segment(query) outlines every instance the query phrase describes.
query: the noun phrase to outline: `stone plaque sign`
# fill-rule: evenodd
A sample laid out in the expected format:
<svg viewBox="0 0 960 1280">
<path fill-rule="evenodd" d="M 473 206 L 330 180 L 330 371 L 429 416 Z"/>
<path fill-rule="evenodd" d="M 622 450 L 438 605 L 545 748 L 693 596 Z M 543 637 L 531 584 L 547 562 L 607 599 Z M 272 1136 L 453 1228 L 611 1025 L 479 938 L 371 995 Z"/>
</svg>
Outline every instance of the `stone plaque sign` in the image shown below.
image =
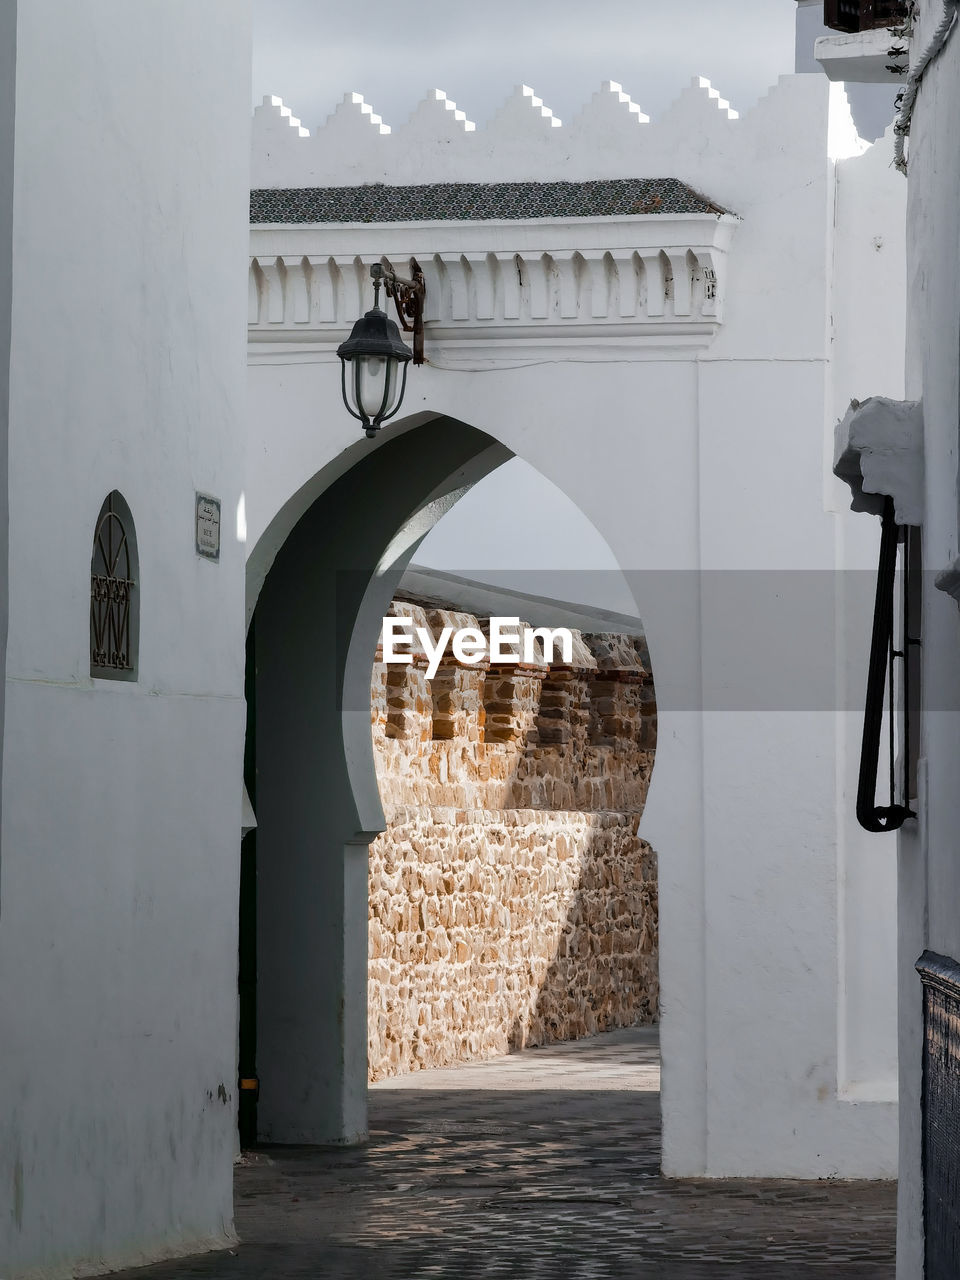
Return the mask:
<svg viewBox="0 0 960 1280">
<path fill-rule="evenodd" d="M 218 562 L 220 555 L 221 503 L 219 499 L 203 493 L 196 492 L 196 550 L 199 555 Z"/>
</svg>

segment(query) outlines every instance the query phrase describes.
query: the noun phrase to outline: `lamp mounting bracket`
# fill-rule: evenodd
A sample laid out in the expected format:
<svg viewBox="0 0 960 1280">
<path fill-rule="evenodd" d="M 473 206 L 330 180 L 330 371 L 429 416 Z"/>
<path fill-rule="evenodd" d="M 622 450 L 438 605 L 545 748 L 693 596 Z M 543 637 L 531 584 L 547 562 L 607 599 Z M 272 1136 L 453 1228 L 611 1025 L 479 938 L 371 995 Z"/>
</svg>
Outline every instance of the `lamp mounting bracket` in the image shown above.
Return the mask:
<svg viewBox="0 0 960 1280">
<path fill-rule="evenodd" d="M 425 279 L 421 268 L 415 259 L 410 260 L 411 278 L 399 277 L 390 265 L 386 264 L 382 269 L 386 294 L 394 300 L 398 317 L 403 330 L 413 334 L 413 364 L 420 365 L 424 363 L 423 309 L 426 292 Z"/>
</svg>

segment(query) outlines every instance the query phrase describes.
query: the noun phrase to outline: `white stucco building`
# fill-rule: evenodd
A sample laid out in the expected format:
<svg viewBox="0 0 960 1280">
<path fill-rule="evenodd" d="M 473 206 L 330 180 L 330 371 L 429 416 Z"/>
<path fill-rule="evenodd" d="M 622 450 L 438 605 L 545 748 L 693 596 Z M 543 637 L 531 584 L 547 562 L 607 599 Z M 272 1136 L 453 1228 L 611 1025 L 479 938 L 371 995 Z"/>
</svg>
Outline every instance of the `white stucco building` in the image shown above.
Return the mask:
<svg viewBox="0 0 960 1280">
<path fill-rule="evenodd" d="M 892 1177 L 897 1165 L 894 840 L 862 835 L 853 820 L 865 630 L 861 570 L 873 566 L 875 534 L 833 475 L 833 426 L 854 394 L 902 398 L 904 184 L 890 166 L 890 138 L 869 148 L 857 138 L 843 92 L 819 74 L 788 75 L 742 120 L 700 79 L 655 123 L 610 83 L 564 126 L 525 88 L 481 131 L 436 92 L 392 134 L 354 94 L 313 134 L 274 101 L 257 110 L 253 133 L 253 229 L 248 231 L 247 29 L 242 5 L 138 4 L 22 0 L 0 16 L 0 58 L 16 50 L 16 76 L 0 77 L 0 153 L 13 156 L 0 185 L 0 352 L 9 348 L 9 386 L 0 397 L 10 519 L 0 904 L 0 1170 L 12 1210 L 0 1219 L 0 1274 L 67 1273 L 223 1245 L 232 1235 L 230 1192 L 237 1099 L 237 919 L 244 736 L 244 637 L 251 618 L 246 771 L 258 825 L 257 1040 L 260 1133 L 276 1141 L 361 1141 L 365 1134 L 366 847 L 382 825 L 368 725 L 370 669 L 383 610 L 422 536 L 465 488 L 512 456 L 526 460 L 573 500 L 609 545 L 633 592 L 649 642 L 659 705 L 659 748 L 644 832 L 660 856 L 664 1167 L 672 1175 Z M 342 408 L 336 347 L 368 304 L 370 263 L 414 258 L 425 270 L 427 364 L 411 372 L 401 416 L 369 442 Z M 87 560 L 104 500 L 118 492 L 136 528 L 136 555 L 123 578 L 139 617 L 139 646 L 116 680 L 91 667 Z M 221 515 L 218 560 L 211 555 L 216 501 Z"/>
<path fill-rule="evenodd" d="M 958 674 L 957 558 L 958 554 L 957 452 L 958 392 L 958 257 L 956 189 L 960 164 L 953 138 L 960 81 L 960 51 L 955 4 L 922 0 L 913 7 L 906 126 L 908 300 L 906 401 L 871 399 L 844 420 L 837 437 L 841 471 L 853 460 L 852 485 L 860 505 L 892 503 L 896 522 L 907 530 L 914 557 L 912 577 L 915 615 L 907 632 L 918 660 L 920 695 L 914 693 L 907 738 L 916 773 L 904 779 L 916 818 L 905 822 L 899 833 L 899 953 L 900 1131 L 898 1280 L 955 1275 L 960 1264 L 960 1227 L 957 1197 L 957 1016 L 960 1009 L 957 830 Z M 861 61 L 864 79 L 884 73 L 871 46 L 874 33 L 827 39 L 817 51 L 828 69 L 840 57 Z"/>
<path fill-rule="evenodd" d="M 695 82 L 663 120 L 649 124 L 617 85 L 605 85 L 573 123 L 559 127 L 529 90 L 519 90 L 487 130 L 472 130 L 444 94 L 429 95 L 408 124 L 391 134 L 354 94 L 312 135 L 276 100 L 255 115 L 251 307 L 248 609 L 280 570 L 257 626 L 257 687 L 258 797 L 261 886 L 279 923 L 298 913 L 302 867 L 271 887 L 273 848 L 317 847 L 306 813 L 317 793 L 308 770 L 302 808 L 293 803 L 281 735 L 298 759 L 314 735 L 318 762 L 331 756 L 308 699 L 299 736 L 288 704 L 273 731 L 261 708 L 284 697 L 265 656 L 277 645 L 277 680 L 299 670 L 318 640 L 305 631 L 296 650 L 282 599 L 303 619 L 299 582 L 311 597 L 333 598 L 317 549 L 335 532 L 381 599 L 448 495 L 513 453 L 538 468 L 576 503 L 608 542 L 632 587 L 650 643 L 662 729 L 644 833 L 660 852 L 664 1168 L 680 1175 L 892 1176 L 895 1165 L 895 978 L 887 944 L 895 912 L 893 846 L 878 855 L 847 817 L 844 796 L 857 767 L 859 678 L 810 655 L 836 652 L 856 604 L 855 573 L 873 562 L 872 533 L 844 514 L 844 489 L 832 478 L 832 427 L 853 385 L 878 380 L 900 394 L 903 191 L 890 167 L 890 140 L 867 150 L 854 136 L 844 95 L 818 74 L 787 77 L 741 121 L 705 82 Z M 325 1033 L 296 977 L 338 966 L 348 1007 L 363 1007 L 361 949 L 332 958 L 314 939 L 297 955 L 261 911 L 261 1131 L 277 1140 L 351 1138 L 365 1128 L 360 1041 Z M 426 274 L 428 365 L 409 374 L 406 415 L 370 446 L 340 407 L 336 347 L 369 301 L 368 266 L 382 257 L 403 270 L 414 257 Z M 363 681 L 379 605 L 358 588 L 353 652 L 343 647 L 347 748 L 330 795 L 355 795 L 337 835 L 322 805 L 325 838 L 342 847 L 381 822 L 370 768 Z M 341 911 L 322 936 L 359 938 L 360 870 L 352 896 L 345 882 L 321 894 Z M 313 1097 L 296 1115 L 275 1111 L 267 1080 L 282 1080 L 275 1097 Z M 776 612 L 788 579 L 804 602 Z M 333 1085 L 325 1099 L 304 1083 L 321 1075 Z M 330 707 L 332 739 L 339 739 L 339 709 Z M 581 217 L 568 213 L 571 182 Z"/>
<path fill-rule="evenodd" d="M 245 4 L 31 0 L 0 7 L 0 360 L 4 519 L 3 614 L 7 616 L 0 894 L 0 1275 L 65 1275 L 227 1242 L 232 1238 L 231 1167 L 235 1128 L 236 910 L 243 727 L 243 546 L 225 536 L 218 563 L 195 554 L 195 492 L 219 495 L 231 521 L 243 488 L 243 337 L 249 30 Z M 91 560 L 99 512 L 114 490 L 123 495 L 135 525 L 139 649 L 133 681 L 91 677 Z"/>
</svg>

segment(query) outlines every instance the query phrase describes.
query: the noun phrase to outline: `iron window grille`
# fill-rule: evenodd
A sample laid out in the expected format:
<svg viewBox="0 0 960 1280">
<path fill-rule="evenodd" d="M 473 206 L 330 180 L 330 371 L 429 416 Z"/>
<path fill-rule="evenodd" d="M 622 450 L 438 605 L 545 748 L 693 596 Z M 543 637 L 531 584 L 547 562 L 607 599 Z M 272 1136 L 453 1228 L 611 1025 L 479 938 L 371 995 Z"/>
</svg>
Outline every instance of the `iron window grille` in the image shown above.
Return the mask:
<svg viewBox="0 0 960 1280">
<path fill-rule="evenodd" d="M 96 525 L 91 564 L 90 625 L 90 671 L 92 677 L 135 681 L 138 637 L 137 553 L 134 523 L 126 502 L 117 490 L 109 494 L 102 507 Z"/>
<path fill-rule="evenodd" d="M 908 16 L 908 0 L 824 0 L 824 22 L 827 27 L 844 32 L 859 32 L 877 28 L 900 26 Z"/>
</svg>

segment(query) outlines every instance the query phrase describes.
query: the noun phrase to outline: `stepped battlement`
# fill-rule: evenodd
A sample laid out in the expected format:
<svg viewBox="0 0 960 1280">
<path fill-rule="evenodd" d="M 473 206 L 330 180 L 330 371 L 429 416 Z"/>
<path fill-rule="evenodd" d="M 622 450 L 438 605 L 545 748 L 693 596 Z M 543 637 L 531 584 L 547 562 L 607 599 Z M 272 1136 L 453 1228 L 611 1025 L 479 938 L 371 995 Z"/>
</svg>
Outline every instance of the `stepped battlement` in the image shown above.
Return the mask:
<svg viewBox="0 0 960 1280">
<path fill-rule="evenodd" d="M 516 88 L 489 122 L 478 128 L 443 90 L 431 90 L 406 121 L 395 127 L 385 123 L 359 93 L 347 93 L 327 120 L 310 131 L 278 97 L 267 96 L 254 112 L 252 186 L 258 188 L 355 186 L 371 183 L 414 185 L 422 183 L 544 181 L 631 177 L 682 177 L 694 173 L 704 159 L 774 164 L 769 140 L 778 138 L 778 148 L 803 156 L 811 141 L 823 148 L 825 137 L 817 106 L 833 95 L 840 132 L 854 151 L 856 134 L 843 90 L 815 76 L 783 76 L 761 101 L 741 117 L 706 79 L 697 75 L 660 117 L 653 121 L 617 82 L 606 81 L 568 124 L 559 120 L 527 84 Z"/>
</svg>

